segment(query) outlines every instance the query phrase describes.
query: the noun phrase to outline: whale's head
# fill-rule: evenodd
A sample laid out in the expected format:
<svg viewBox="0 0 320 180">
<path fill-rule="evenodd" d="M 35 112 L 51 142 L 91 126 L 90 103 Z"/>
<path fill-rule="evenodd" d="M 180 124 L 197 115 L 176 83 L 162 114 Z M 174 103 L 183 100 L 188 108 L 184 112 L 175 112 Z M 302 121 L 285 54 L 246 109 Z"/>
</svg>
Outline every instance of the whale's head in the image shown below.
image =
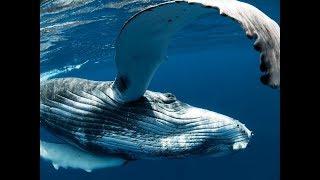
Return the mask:
<svg viewBox="0 0 320 180">
<path fill-rule="evenodd" d="M 206 154 L 216 157 L 217 156 L 221 156 L 241 151 L 245 149 L 249 143 L 250 140 L 254 133 L 248 129 L 245 125 L 239 121 L 224 115 L 215 112 L 207 111 L 204 115 L 204 119 L 197 127 L 198 130 L 195 131 L 197 135 L 196 136 L 200 137 L 205 135 L 205 139 L 202 145 Z"/>
</svg>

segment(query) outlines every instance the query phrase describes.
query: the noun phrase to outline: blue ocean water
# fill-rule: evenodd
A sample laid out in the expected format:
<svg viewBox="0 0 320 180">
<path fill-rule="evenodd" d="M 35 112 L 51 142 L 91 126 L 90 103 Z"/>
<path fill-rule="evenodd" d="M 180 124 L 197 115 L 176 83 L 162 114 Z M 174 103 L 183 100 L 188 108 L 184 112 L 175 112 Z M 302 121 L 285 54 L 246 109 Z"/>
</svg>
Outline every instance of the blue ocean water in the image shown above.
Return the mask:
<svg viewBox="0 0 320 180">
<path fill-rule="evenodd" d="M 150 90 L 162 92 L 171 92 L 180 100 L 189 104 L 221 113 L 240 120 L 255 134 L 246 150 L 233 155 L 217 158 L 199 158 L 172 160 L 141 160 L 132 162 L 123 167 L 95 170 L 91 174 L 81 170 L 63 169 L 55 170 L 49 162 L 41 160 L 40 165 L 40 175 L 42 180 L 51 180 L 55 179 L 64 180 L 104 179 L 113 180 L 135 179 L 144 180 L 181 179 L 185 180 L 202 179 L 231 180 L 235 179 L 256 180 L 273 180 L 280 179 L 280 97 L 279 90 L 274 90 L 261 84 L 259 80 L 259 53 L 253 50 L 252 41 L 247 39 L 243 31 L 237 24 L 230 20 L 222 17 L 216 13 L 188 25 L 175 35 L 169 48 L 167 60 L 160 67 L 156 73 L 149 87 Z M 125 21 L 140 10 L 157 3 L 164 2 L 164 0 L 47 0 L 41 6 L 40 24 L 41 40 L 40 59 L 41 81 L 54 77 L 79 77 L 94 80 L 111 80 L 115 78 L 116 70 L 113 57 L 115 52 L 114 45 L 116 37 Z M 279 24 L 280 20 L 279 0 L 242 0 L 257 7 Z M 46 137 L 45 131 L 40 136 Z"/>
</svg>

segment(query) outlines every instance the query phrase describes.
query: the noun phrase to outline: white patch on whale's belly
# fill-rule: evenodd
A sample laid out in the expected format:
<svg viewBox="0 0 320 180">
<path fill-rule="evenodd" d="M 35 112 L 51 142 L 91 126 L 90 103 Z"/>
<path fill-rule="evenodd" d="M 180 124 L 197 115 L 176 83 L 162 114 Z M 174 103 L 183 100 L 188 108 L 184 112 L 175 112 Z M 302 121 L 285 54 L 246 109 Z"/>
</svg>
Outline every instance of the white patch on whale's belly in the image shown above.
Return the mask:
<svg viewBox="0 0 320 180">
<path fill-rule="evenodd" d="M 117 157 L 111 156 L 100 156 L 89 153 L 77 148 L 67 144 L 59 144 L 40 141 L 40 156 L 45 159 L 51 161 L 53 166 L 58 171 L 59 167 L 67 168 L 71 168 L 82 169 L 88 172 L 90 172 L 95 169 L 99 169 L 123 165 L 126 161 L 125 159 Z"/>
</svg>

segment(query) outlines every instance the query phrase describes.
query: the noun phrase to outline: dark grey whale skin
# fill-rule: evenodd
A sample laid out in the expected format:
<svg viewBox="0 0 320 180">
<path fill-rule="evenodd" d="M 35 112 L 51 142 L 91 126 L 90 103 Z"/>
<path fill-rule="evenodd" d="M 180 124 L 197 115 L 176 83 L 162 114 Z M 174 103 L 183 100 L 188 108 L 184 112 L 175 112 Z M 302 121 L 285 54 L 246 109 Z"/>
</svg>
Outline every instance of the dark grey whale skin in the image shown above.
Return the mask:
<svg viewBox="0 0 320 180">
<path fill-rule="evenodd" d="M 180 158 L 203 155 L 215 155 L 229 153 L 233 152 L 231 147 L 235 142 L 242 141 L 249 141 L 249 137 L 243 124 L 236 120 L 232 120 L 227 123 L 223 124 L 223 119 L 207 115 L 214 112 L 200 109 L 205 113 L 192 113 L 192 110 L 199 109 L 178 101 L 171 93 L 160 93 L 148 91 L 137 101 L 125 103 L 120 103 L 111 98 L 109 93 L 112 88 L 113 81 L 105 82 L 93 81 L 76 78 L 60 78 L 46 81 L 40 85 L 40 125 L 55 135 L 71 144 L 91 153 L 120 156 L 126 159 L 157 159 Z M 215 126 L 215 129 L 211 127 L 216 123 L 222 124 Z"/>
</svg>

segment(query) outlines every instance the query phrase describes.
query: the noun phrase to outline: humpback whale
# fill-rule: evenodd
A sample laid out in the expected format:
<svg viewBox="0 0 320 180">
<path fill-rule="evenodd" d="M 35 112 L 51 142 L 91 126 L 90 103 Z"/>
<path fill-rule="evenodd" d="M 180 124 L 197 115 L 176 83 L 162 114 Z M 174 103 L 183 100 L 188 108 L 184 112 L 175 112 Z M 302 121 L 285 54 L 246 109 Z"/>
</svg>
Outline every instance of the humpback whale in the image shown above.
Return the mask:
<svg viewBox="0 0 320 180">
<path fill-rule="evenodd" d="M 280 28 L 278 24 L 252 5 L 234 0 L 181 0 L 166 2 L 149 7 L 131 17 L 123 26 L 116 40 L 115 55 L 117 74 L 114 81 L 95 81 L 77 78 L 58 78 L 46 80 L 40 83 L 40 125 L 64 142 L 57 143 L 40 140 L 40 157 L 52 162 L 54 168 L 78 168 L 90 172 L 95 169 L 118 166 L 122 165 L 129 161 L 143 159 L 170 159 L 203 156 L 221 156 L 241 151 L 246 148 L 253 133 L 240 121 L 213 111 L 191 106 L 178 100 L 173 94 L 169 93 L 154 92 L 147 89 L 150 82 L 156 70 L 165 59 L 167 48 L 171 38 L 176 32 L 189 23 L 212 13 L 218 13 L 237 22 L 243 29 L 249 39 L 255 39 L 254 48 L 261 53 L 260 58 L 261 82 L 269 87 L 280 88 Z"/>
</svg>

